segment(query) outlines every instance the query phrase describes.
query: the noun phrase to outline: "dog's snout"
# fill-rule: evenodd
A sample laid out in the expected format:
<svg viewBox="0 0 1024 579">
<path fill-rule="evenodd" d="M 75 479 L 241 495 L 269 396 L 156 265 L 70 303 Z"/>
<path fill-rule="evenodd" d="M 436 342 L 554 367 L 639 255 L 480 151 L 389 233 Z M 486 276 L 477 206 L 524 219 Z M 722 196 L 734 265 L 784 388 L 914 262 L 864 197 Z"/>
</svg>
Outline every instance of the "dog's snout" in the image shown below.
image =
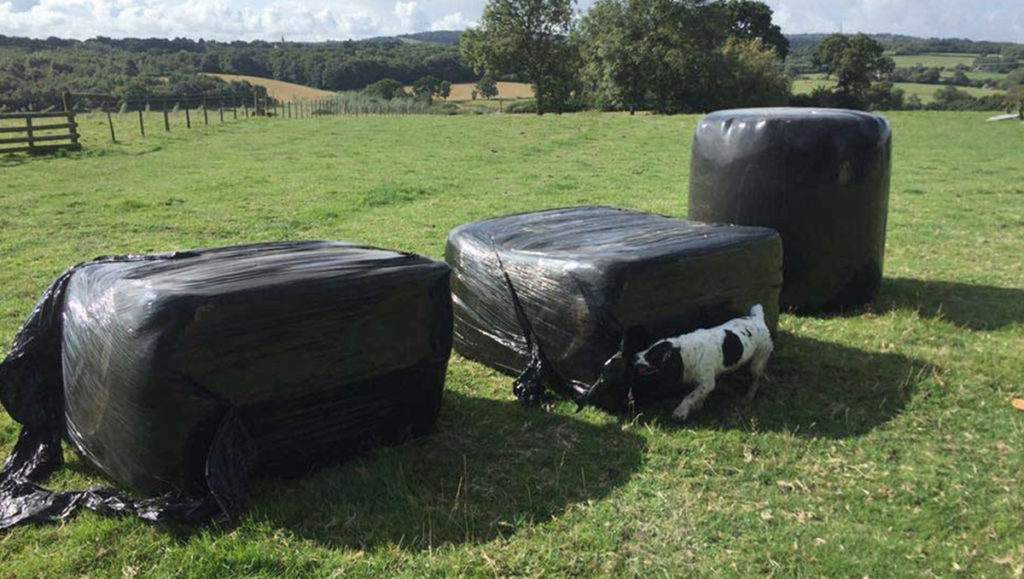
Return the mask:
<svg viewBox="0 0 1024 579">
<path fill-rule="evenodd" d="M 641 357 L 636 360 L 634 365 L 636 369 L 637 374 L 641 376 L 649 375 L 657 372 L 657 368 L 647 362 L 644 358 Z"/>
</svg>

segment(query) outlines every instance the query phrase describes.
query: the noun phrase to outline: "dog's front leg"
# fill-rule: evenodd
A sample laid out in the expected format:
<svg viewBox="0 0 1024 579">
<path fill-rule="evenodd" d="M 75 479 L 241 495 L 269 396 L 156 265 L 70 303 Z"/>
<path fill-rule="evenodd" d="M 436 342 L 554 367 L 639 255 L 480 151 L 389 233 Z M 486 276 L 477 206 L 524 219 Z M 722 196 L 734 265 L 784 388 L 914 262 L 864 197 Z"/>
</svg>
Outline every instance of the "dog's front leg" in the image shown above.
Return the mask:
<svg viewBox="0 0 1024 579">
<path fill-rule="evenodd" d="M 760 375 L 754 375 L 752 382 L 748 388 L 745 398 L 748 402 L 753 402 L 757 394 L 761 377 Z"/>
<path fill-rule="evenodd" d="M 673 412 L 673 419 L 681 422 L 686 420 L 692 412 L 700 409 L 706 399 L 715 388 L 715 381 L 713 377 L 712 378 L 701 380 L 698 384 L 697 388 L 683 399 Z"/>
</svg>

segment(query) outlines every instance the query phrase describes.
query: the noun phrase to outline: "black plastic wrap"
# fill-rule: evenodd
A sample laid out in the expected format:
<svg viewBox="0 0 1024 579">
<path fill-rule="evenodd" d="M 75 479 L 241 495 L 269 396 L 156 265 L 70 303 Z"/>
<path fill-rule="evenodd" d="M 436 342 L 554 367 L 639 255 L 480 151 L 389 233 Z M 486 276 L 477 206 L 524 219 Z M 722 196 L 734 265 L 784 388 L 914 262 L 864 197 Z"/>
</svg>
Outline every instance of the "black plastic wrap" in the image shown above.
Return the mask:
<svg viewBox="0 0 1024 579">
<path fill-rule="evenodd" d="M 525 403 L 538 402 L 541 385 L 582 402 L 617 411 L 636 394 L 628 383 L 605 384 L 607 391 L 595 392 L 599 379 L 623 367 L 621 354 L 627 342 L 638 343 L 717 324 L 747 314 L 753 304 L 763 304 L 770 327 L 774 328 L 778 317 L 778 293 L 782 282 L 780 241 L 777 233 L 769 229 L 705 224 L 610 207 L 586 206 L 500 217 L 463 225 L 449 233 L 445 259 L 453 269 L 452 286 L 455 320 L 455 348 L 462 355 L 508 373 L 521 374 L 515 385 L 517 396 Z"/>
<path fill-rule="evenodd" d="M 286 475 L 300 473 L 353 454 L 378 441 L 394 441 L 428 430 L 438 415 L 453 332 L 448 267 L 443 263 L 409 254 L 332 242 L 293 242 L 231 247 L 156 255 L 100 258 L 72 268 L 50 286 L 17 336 L 11 352 L 0 366 L 0 402 L 24 430 L 0 478 L 0 529 L 24 521 L 64 518 L 80 506 L 108 512 L 131 511 L 147 519 L 198 522 L 219 514 L 233 516 L 244 499 L 249 474 Z M 61 436 L 113 479 L 152 498 L 135 501 L 106 488 L 52 493 L 34 485 L 61 464 Z"/>
<path fill-rule="evenodd" d="M 876 296 L 882 277 L 890 177 L 891 131 L 886 119 L 875 114 L 837 109 L 768 108 L 719 111 L 706 116 L 698 123 L 692 149 L 688 218 L 702 221 L 769 227 L 780 232 L 784 246 L 784 285 L 780 297 L 781 307 L 809 311 L 834 309 L 869 302 Z"/>
</svg>

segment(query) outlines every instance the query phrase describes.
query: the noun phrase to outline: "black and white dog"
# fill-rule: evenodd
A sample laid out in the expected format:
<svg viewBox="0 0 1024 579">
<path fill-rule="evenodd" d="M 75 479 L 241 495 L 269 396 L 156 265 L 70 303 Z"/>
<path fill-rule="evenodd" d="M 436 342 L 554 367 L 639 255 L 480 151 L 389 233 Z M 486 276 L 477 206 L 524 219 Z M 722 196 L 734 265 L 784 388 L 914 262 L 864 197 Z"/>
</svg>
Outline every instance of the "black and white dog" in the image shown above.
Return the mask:
<svg viewBox="0 0 1024 579">
<path fill-rule="evenodd" d="M 679 372 L 681 383 L 696 383 L 696 388 L 673 410 L 673 418 L 681 421 L 686 420 L 693 411 L 698 410 L 715 387 L 716 376 L 733 371 L 749 362 L 753 381 L 746 396 L 751 401 L 755 395 L 773 349 L 771 337 L 765 322 L 763 307 L 759 304 L 752 307 L 749 317 L 737 318 L 714 328 L 698 330 L 671 338 L 661 340 L 635 355 L 634 364 L 638 375 L 648 375 L 672 369 Z"/>
</svg>

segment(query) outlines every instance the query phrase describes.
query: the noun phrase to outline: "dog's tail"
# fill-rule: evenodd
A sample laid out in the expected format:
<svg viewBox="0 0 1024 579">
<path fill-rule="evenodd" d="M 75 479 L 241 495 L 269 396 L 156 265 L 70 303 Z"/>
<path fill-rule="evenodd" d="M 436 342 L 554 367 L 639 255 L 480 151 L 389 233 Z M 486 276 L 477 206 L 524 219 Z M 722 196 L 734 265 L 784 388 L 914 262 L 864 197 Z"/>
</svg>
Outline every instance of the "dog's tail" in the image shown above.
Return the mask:
<svg viewBox="0 0 1024 579">
<path fill-rule="evenodd" d="M 750 317 L 757 319 L 764 319 L 764 312 L 763 308 L 761 304 L 755 304 L 750 311 Z"/>
</svg>

